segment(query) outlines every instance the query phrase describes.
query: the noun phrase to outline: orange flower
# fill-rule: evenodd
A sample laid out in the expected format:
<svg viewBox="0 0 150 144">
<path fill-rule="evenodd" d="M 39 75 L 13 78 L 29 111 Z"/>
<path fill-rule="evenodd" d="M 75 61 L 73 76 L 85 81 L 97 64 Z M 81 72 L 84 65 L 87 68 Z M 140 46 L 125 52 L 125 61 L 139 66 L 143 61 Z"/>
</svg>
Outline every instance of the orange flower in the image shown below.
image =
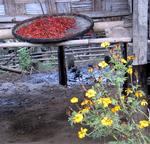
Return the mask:
<svg viewBox="0 0 150 144">
<path fill-rule="evenodd" d="M 92 105 L 94 103 L 90 100 L 85 99 L 81 104 L 81 106 L 88 105 Z"/>
<path fill-rule="evenodd" d="M 120 106 L 118 105 L 115 106 L 115 107 L 110 110 L 114 113 L 115 113 L 119 111 L 120 110 L 121 110 Z"/>
<path fill-rule="evenodd" d="M 128 61 L 133 60 L 135 60 L 137 58 L 133 55 L 129 56 L 127 58 Z"/>
<path fill-rule="evenodd" d="M 135 96 L 138 97 L 138 98 L 143 96 L 143 92 L 139 90 L 140 91 L 137 91 L 135 92 Z"/>
<path fill-rule="evenodd" d="M 95 70 L 91 67 L 89 67 L 88 70 L 89 73 L 91 73 Z"/>
</svg>

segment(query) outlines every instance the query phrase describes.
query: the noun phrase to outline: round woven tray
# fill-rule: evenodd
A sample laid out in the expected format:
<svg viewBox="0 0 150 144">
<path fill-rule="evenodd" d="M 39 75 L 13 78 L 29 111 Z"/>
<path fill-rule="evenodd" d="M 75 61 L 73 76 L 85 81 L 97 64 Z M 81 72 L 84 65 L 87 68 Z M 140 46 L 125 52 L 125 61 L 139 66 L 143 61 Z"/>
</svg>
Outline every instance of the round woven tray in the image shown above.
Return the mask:
<svg viewBox="0 0 150 144">
<path fill-rule="evenodd" d="M 26 20 L 21 22 L 15 26 L 14 27 L 12 31 L 13 35 L 19 40 L 32 43 L 56 43 L 61 42 L 72 39 L 78 36 L 80 36 L 86 33 L 91 29 L 93 28 L 94 24 L 93 20 L 87 16 L 79 14 L 61 14 L 57 15 L 44 15 L 36 17 L 29 19 Z M 33 21 L 37 19 L 39 19 L 45 17 L 50 17 L 48 16 L 65 17 L 70 17 L 75 19 L 76 23 L 76 28 L 74 29 L 69 29 L 69 32 L 71 32 L 71 34 L 67 36 L 65 36 L 62 38 L 54 39 L 46 38 L 42 39 L 44 38 L 39 39 L 41 38 L 31 38 L 22 36 L 16 33 L 16 31 L 20 28 L 29 24 Z"/>
</svg>

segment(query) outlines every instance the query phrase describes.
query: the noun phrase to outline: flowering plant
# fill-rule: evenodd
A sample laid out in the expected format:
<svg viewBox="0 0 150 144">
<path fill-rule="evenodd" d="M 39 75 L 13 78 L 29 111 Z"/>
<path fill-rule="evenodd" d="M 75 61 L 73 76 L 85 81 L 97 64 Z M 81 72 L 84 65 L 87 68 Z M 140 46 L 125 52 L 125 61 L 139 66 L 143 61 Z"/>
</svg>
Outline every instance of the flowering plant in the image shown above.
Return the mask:
<svg viewBox="0 0 150 144">
<path fill-rule="evenodd" d="M 90 89 L 86 89 L 85 92 L 84 99 L 80 100 L 79 98 L 74 96 L 70 101 L 77 108 L 70 108 L 71 113 L 69 117 L 69 121 L 73 126 L 77 124 L 81 126 L 80 130 L 78 132 L 78 138 L 82 139 L 87 136 L 88 137 L 99 138 L 104 137 L 104 138 L 109 136 L 114 138 L 114 143 L 123 144 L 121 143 L 132 144 L 146 144 L 150 143 L 149 139 L 144 133 L 146 128 L 150 127 L 150 118 L 145 112 L 146 107 L 148 104 L 144 92 L 140 89 L 140 85 L 138 83 L 138 75 L 133 72 L 132 61 L 136 58 L 133 56 L 128 56 L 126 61 L 122 56 L 121 48 L 119 44 L 110 47 L 110 43 L 104 42 L 100 46 L 107 48 L 109 52 L 109 62 L 104 61 L 100 62 L 97 66 L 89 69 L 89 71 L 94 78 L 95 83 Z M 100 78 L 96 78 L 93 73 L 95 69 L 108 69 L 98 77 Z M 124 83 L 128 80 L 128 86 L 124 89 Z M 134 73 L 135 77 L 134 80 L 132 79 Z M 136 119 L 135 116 L 140 116 Z"/>
</svg>

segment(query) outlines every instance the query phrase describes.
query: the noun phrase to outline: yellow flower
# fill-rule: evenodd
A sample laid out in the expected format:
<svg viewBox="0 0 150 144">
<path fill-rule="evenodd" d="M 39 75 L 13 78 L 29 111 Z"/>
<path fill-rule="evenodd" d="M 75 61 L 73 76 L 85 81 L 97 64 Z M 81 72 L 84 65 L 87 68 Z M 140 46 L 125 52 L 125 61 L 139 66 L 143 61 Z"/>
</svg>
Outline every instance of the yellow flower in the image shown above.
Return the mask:
<svg viewBox="0 0 150 144">
<path fill-rule="evenodd" d="M 131 88 L 126 88 L 128 89 L 124 91 L 128 94 L 126 95 L 128 95 L 134 92 L 132 90 Z"/>
<path fill-rule="evenodd" d="M 93 104 L 92 101 L 85 99 L 81 104 L 81 106 L 88 105 L 92 105 Z"/>
<path fill-rule="evenodd" d="M 74 116 L 73 121 L 74 123 L 78 123 L 82 122 L 84 117 L 83 116 L 81 113 L 78 113 Z"/>
<path fill-rule="evenodd" d="M 99 98 L 97 101 L 98 104 L 102 104 L 104 107 L 105 108 L 109 106 L 110 103 L 111 105 L 112 101 L 110 98 Z"/>
<path fill-rule="evenodd" d="M 123 100 L 125 99 L 125 96 L 121 96 L 120 99 Z"/>
<path fill-rule="evenodd" d="M 112 126 L 113 122 L 113 120 L 107 117 L 105 117 L 101 120 L 101 124 L 105 126 Z"/>
<path fill-rule="evenodd" d="M 121 107 L 118 105 L 115 106 L 115 107 L 110 110 L 114 113 L 115 113 L 119 111 L 120 109 L 121 111 Z"/>
<path fill-rule="evenodd" d="M 143 96 L 143 92 L 139 90 L 140 91 L 136 91 L 135 94 L 136 97 L 142 97 Z"/>
<path fill-rule="evenodd" d="M 148 105 L 148 102 L 144 99 L 143 99 L 140 104 L 142 105 L 140 106 L 144 106 Z"/>
<path fill-rule="evenodd" d="M 133 55 L 129 56 L 127 58 L 128 61 L 133 60 L 135 60 L 137 58 Z"/>
<path fill-rule="evenodd" d="M 131 75 L 132 75 L 133 71 L 133 70 L 132 66 L 129 66 L 127 70 L 127 73 Z"/>
<path fill-rule="evenodd" d="M 86 92 L 85 96 L 89 98 L 91 98 L 96 96 L 96 91 L 92 89 L 90 89 Z"/>
<path fill-rule="evenodd" d="M 145 128 L 149 126 L 149 121 L 145 120 L 141 120 L 143 121 L 140 121 L 138 127 L 141 129 Z"/>
<path fill-rule="evenodd" d="M 106 48 L 110 46 L 110 43 L 108 42 L 102 42 L 101 45 L 102 48 Z"/>
<path fill-rule="evenodd" d="M 121 63 L 126 64 L 128 62 L 126 60 L 122 58 L 121 61 Z"/>
<path fill-rule="evenodd" d="M 73 103 L 78 103 L 78 98 L 76 97 L 72 97 L 74 98 L 71 98 L 70 102 Z"/>
<path fill-rule="evenodd" d="M 89 73 L 91 73 L 95 70 L 91 67 L 89 67 L 88 70 Z"/>
<path fill-rule="evenodd" d="M 108 64 L 104 61 L 101 62 L 97 65 L 102 68 L 104 68 L 108 66 Z"/>
<path fill-rule="evenodd" d="M 115 60 L 119 60 L 120 59 L 120 55 L 118 54 L 114 54 L 113 57 Z"/>
<path fill-rule="evenodd" d="M 88 129 L 84 128 L 81 127 L 80 131 L 78 131 L 78 136 L 81 140 L 82 139 L 86 136 Z"/>
</svg>

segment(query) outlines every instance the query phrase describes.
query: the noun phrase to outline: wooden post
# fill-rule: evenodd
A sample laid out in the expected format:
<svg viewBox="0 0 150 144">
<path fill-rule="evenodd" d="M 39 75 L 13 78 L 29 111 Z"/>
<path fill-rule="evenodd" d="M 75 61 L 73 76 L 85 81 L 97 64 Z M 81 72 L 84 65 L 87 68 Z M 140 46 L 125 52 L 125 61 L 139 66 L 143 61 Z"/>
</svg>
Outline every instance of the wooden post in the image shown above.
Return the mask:
<svg viewBox="0 0 150 144">
<path fill-rule="evenodd" d="M 135 54 L 136 58 L 133 63 L 134 67 L 134 72 L 135 70 L 138 74 L 138 84 L 141 85 L 141 86 L 145 93 L 147 93 L 147 70 L 146 66 L 147 62 L 148 48 L 148 1 L 150 0 L 133 0 L 133 53 Z M 135 118 L 137 120 L 143 119 L 143 115 L 138 114 Z M 145 113 L 147 111 L 146 108 L 144 109 Z"/>
<path fill-rule="evenodd" d="M 137 58 L 134 62 L 134 65 L 140 65 L 147 64 L 147 57 L 148 43 L 147 45 L 148 37 L 148 0 L 133 0 L 133 6 L 134 4 L 133 11 L 133 52 Z"/>
<path fill-rule="evenodd" d="M 133 6 L 134 4 L 133 11 L 133 53 L 135 54 L 136 58 L 136 59 L 133 63 L 134 66 L 135 64 L 135 69 L 139 74 L 139 81 L 143 88 L 144 87 L 146 86 L 146 83 L 145 83 L 147 79 L 146 70 L 147 59 L 148 51 L 148 0 L 133 0 Z M 142 75 L 144 76 L 141 76 Z"/>
<path fill-rule="evenodd" d="M 127 43 L 123 43 L 123 46 L 121 47 L 122 49 L 122 54 L 124 59 L 127 60 L 127 50 L 128 44 Z M 128 86 L 128 80 L 126 80 L 123 85 L 123 94 L 126 95 L 125 89 L 126 90 Z M 128 74 L 126 72 L 125 77 L 128 77 Z"/>
<path fill-rule="evenodd" d="M 135 54 L 136 58 L 133 63 L 135 71 L 137 71 L 139 74 L 139 85 L 140 83 L 145 90 L 146 87 L 146 83 L 147 77 L 146 72 L 147 74 L 146 66 L 147 62 L 148 48 L 148 0 L 133 0 L 133 6 L 134 4 L 133 11 L 133 53 Z"/>
<path fill-rule="evenodd" d="M 59 77 L 59 84 L 65 86 L 67 86 L 67 74 L 66 70 L 65 57 L 64 46 L 59 46 L 58 49 L 58 63 Z"/>
</svg>

